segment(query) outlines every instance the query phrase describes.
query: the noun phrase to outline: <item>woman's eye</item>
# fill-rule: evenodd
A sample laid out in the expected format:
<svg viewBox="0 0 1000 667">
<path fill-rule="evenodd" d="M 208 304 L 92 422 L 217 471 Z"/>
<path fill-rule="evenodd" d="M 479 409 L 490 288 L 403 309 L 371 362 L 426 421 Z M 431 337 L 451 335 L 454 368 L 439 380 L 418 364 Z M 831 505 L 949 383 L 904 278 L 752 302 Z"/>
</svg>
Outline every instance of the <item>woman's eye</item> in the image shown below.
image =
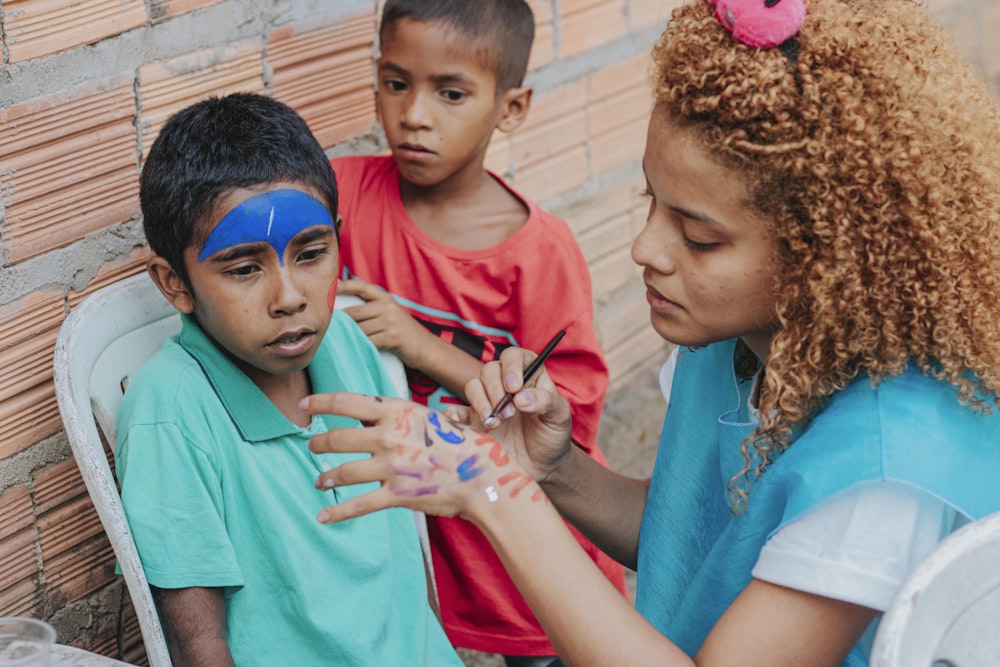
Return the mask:
<svg viewBox="0 0 1000 667">
<path fill-rule="evenodd" d="M 719 243 L 707 243 L 694 241 L 684 236 L 684 242 L 686 246 L 697 252 L 708 252 L 718 247 Z"/>
<path fill-rule="evenodd" d="M 399 92 L 405 89 L 406 85 L 403 81 L 389 79 L 384 81 L 383 80 L 383 85 L 388 89 L 395 92 Z"/>
</svg>

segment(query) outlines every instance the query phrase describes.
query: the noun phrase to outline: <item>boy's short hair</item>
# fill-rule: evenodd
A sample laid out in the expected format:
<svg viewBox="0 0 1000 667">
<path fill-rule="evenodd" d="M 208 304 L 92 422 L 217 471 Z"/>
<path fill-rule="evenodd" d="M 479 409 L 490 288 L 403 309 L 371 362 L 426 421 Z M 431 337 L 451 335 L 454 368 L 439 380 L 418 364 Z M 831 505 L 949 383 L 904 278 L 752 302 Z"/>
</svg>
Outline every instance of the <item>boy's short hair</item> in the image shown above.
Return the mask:
<svg viewBox="0 0 1000 667">
<path fill-rule="evenodd" d="M 522 85 L 526 73 L 534 35 L 534 17 L 530 6 L 523 0 L 387 0 L 383 10 L 380 29 L 380 40 L 384 40 L 387 30 L 404 18 L 422 22 L 443 22 L 476 43 L 477 53 L 494 72 L 497 80 L 497 95 Z"/>
<path fill-rule="evenodd" d="M 300 115 L 287 105 L 263 95 L 251 93 L 236 93 L 227 96 L 208 98 L 177 112 L 165 124 L 152 146 L 140 177 L 140 199 L 145 235 L 153 252 L 167 260 L 189 288 L 190 284 L 183 260 L 184 250 L 198 242 L 209 230 L 201 229 L 218 198 L 234 189 L 281 181 L 287 181 L 316 188 L 335 218 L 337 211 L 338 197 L 335 177 L 326 154 Z"/>
</svg>

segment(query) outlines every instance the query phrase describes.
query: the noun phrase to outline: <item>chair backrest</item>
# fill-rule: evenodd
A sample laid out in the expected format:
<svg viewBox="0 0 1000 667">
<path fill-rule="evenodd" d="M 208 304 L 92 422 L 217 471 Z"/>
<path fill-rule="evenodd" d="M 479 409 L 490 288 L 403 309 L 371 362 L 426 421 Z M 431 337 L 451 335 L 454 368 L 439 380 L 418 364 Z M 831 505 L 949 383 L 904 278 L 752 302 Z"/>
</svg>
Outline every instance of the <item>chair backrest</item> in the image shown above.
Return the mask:
<svg viewBox="0 0 1000 667">
<path fill-rule="evenodd" d="M 915 568 L 883 616 L 876 636 L 870 661 L 871 667 L 994 667 L 1000 664 L 1000 511 L 967 525 L 946 538 Z"/>
<path fill-rule="evenodd" d="M 125 516 L 111 462 L 116 442 L 115 422 L 125 389 L 133 373 L 160 349 L 166 339 L 181 330 L 178 312 L 166 301 L 148 275 L 143 273 L 98 290 L 70 312 L 59 332 L 54 355 L 54 377 L 57 400 L 67 436 L 87 489 L 116 556 L 138 617 L 141 632 L 151 667 L 172 667 L 167 646 L 152 594 Z M 409 397 L 404 367 L 398 358 L 388 352 L 381 352 L 383 362 L 399 394 Z M 417 515 L 417 524 L 425 557 L 429 563 L 426 528 L 422 515 Z M 361 302 L 355 297 L 337 297 L 336 308 L 342 308 Z"/>
<path fill-rule="evenodd" d="M 140 274 L 98 290 L 70 312 L 60 330 L 55 348 L 54 375 L 57 400 L 67 436 L 88 491 L 116 556 L 136 612 L 150 667 L 170 667 L 171 663 L 160 620 L 123 509 L 110 462 L 115 446 L 114 424 L 128 377 L 159 349 L 166 338 L 180 330 L 180 318 L 146 274 Z M 107 450 L 101 439 L 102 432 L 107 443 Z"/>
</svg>

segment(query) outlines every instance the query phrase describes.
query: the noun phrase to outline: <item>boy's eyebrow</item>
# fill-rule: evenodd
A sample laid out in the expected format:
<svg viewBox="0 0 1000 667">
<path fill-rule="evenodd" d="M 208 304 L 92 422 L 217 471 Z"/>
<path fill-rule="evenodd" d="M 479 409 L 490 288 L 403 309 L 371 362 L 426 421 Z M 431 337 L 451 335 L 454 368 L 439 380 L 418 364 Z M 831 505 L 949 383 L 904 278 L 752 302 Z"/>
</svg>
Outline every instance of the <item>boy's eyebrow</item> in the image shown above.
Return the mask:
<svg viewBox="0 0 1000 667">
<path fill-rule="evenodd" d="M 452 73 L 448 74 L 434 75 L 430 77 L 431 81 L 438 85 L 461 84 L 468 86 L 474 83 L 472 79 L 461 73 Z M 390 62 L 380 62 L 378 66 L 378 70 L 389 70 L 394 73 L 404 76 L 409 76 L 410 74 L 405 68 Z"/>
<path fill-rule="evenodd" d="M 306 229 L 298 233 L 291 239 L 290 243 L 302 244 L 306 244 L 329 237 L 334 234 L 334 229 L 328 225 L 318 225 Z"/>
<path fill-rule="evenodd" d="M 265 252 L 269 248 L 274 249 L 272 245 L 264 241 L 242 244 L 228 248 L 208 258 L 207 261 L 222 263 L 228 262 L 252 256 Z M 333 236 L 334 229 L 328 225 L 317 225 L 299 232 L 289 242 L 302 245 Z"/>
<path fill-rule="evenodd" d="M 242 244 L 228 248 L 207 258 L 206 261 L 222 263 L 232 261 L 259 254 L 263 252 L 268 248 L 273 246 L 265 242 L 255 242 Z"/>
</svg>

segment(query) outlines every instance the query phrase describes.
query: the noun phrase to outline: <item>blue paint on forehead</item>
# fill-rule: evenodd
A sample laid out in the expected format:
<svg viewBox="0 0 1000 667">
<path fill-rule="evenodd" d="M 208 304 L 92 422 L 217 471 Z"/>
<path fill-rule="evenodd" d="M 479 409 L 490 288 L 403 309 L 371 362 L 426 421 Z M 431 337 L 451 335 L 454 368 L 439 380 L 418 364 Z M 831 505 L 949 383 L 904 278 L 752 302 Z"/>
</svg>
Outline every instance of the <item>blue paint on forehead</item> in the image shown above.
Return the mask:
<svg viewBox="0 0 1000 667">
<path fill-rule="evenodd" d="M 209 235 L 201 249 L 198 259 L 201 263 L 216 253 L 239 245 L 266 242 L 276 249 L 280 265 L 283 265 L 284 252 L 290 240 L 305 229 L 319 225 L 335 226 L 328 208 L 317 199 L 299 190 L 291 189 L 282 189 L 266 192 L 249 198 L 227 213 Z"/>
</svg>

